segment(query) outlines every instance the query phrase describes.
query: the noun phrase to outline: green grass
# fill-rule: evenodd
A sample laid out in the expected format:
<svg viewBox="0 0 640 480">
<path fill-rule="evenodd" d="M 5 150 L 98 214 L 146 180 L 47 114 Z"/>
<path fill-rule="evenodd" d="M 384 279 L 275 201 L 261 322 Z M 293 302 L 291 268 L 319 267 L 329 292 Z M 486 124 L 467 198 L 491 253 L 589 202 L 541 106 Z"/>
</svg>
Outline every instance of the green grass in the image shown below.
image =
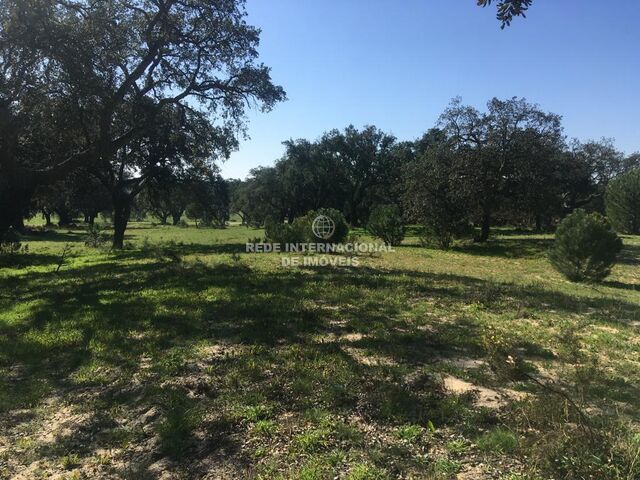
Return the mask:
<svg viewBox="0 0 640 480">
<path fill-rule="evenodd" d="M 621 261 L 603 285 L 570 284 L 551 268 L 545 256 L 552 238 L 501 231 L 487 244 L 461 244 L 447 252 L 419 247 L 417 237 L 410 237 L 393 253 L 359 256 L 360 267 L 281 267 L 281 254 L 246 254 L 243 245 L 263 232 L 238 226 L 222 229 L 181 228 L 137 222 L 126 233 L 127 248 L 120 252 L 84 247 L 82 230 L 60 230 L 26 237 L 30 253 L 4 261 L 0 270 L 0 447 L 0 479 L 22 472 L 124 478 L 156 478 L 160 469 L 191 479 L 209 474 L 219 478 L 449 478 L 481 462 L 488 478 L 496 474 L 567 478 L 586 467 L 604 478 L 630 478 L 634 448 L 640 410 L 640 237 L 626 237 Z M 571 444 L 556 444 L 560 434 L 580 438 L 575 415 L 562 399 L 527 381 L 505 382 L 489 365 L 488 337 L 504 339 L 544 379 L 568 394 L 594 416 L 592 429 L 609 434 L 595 445 L 616 445 L 614 466 L 594 447 L 585 454 L 584 466 L 573 451 L 570 462 L 551 461 L 558 448 L 570 449 Z M 483 394 L 449 389 L 451 376 L 471 385 L 509 394 L 499 407 L 482 405 Z M 531 461 L 518 461 L 520 452 L 533 452 Z M 66 244 L 70 247 L 63 262 L 59 261 Z"/>
<path fill-rule="evenodd" d="M 479 437 L 476 442 L 479 449 L 485 452 L 490 452 L 502 454 L 505 453 L 512 453 L 518 448 L 518 437 L 513 433 L 500 428 L 486 433 Z"/>
</svg>

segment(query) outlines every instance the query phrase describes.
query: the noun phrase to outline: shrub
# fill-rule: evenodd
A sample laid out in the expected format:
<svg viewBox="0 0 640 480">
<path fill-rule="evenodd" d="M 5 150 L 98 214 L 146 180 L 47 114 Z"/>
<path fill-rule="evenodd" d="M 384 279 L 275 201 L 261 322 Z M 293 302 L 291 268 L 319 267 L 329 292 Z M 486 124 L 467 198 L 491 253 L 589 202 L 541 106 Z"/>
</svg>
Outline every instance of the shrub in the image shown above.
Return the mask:
<svg viewBox="0 0 640 480">
<path fill-rule="evenodd" d="M 5 233 L 4 235 L 0 236 L 0 255 L 9 257 L 10 256 L 21 253 L 28 253 L 28 245 L 22 245 L 21 240 L 20 234 L 11 227 Z"/>
<path fill-rule="evenodd" d="M 345 241 L 349 234 L 349 227 L 343 215 L 340 211 L 333 209 L 322 208 L 317 210 L 309 211 L 306 215 L 295 220 L 294 223 L 305 236 L 305 241 L 313 243 L 340 243 Z M 334 223 L 335 227 L 333 234 L 329 238 L 325 239 L 317 237 L 313 232 L 313 222 L 320 216 L 326 216 Z"/>
<path fill-rule="evenodd" d="M 374 208 L 371 213 L 368 222 L 367 229 L 372 236 L 382 239 L 388 245 L 397 246 L 401 243 L 405 235 L 405 231 L 401 215 L 399 209 L 396 205 L 381 205 Z"/>
<path fill-rule="evenodd" d="M 267 242 L 284 244 L 289 243 L 301 243 L 306 241 L 306 236 L 302 225 L 296 224 L 296 222 L 290 224 L 278 222 L 269 217 L 265 222 L 265 237 Z"/>
<path fill-rule="evenodd" d="M 597 213 L 588 214 L 582 210 L 577 210 L 562 221 L 556 232 L 554 244 L 550 253 L 550 260 L 554 267 L 567 278 L 572 281 L 599 281 L 605 278 L 610 272 L 615 263 L 617 255 L 622 248 L 622 242 L 605 218 Z"/>
<path fill-rule="evenodd" d="M 608 185 L 605 196 L 606 212 L 609 219 L 616 230 L 624 233 L 633 234 L 640 234 L 640 169 L 635 169 L 619 176 L 612 180 Z"/>
<path fill-rule="evenodd" d="M 349 228 L 341 212 L 334 209 L 319 209 L 310 212 L 290 223 L 281 223 L 269 218 L 265 221 L 265 237 L 267 242 L 278 243 L 302 243 L 306 242 L 313 243 L 340 243 L 345 241 L 349 233 Z M 334 223 L 335 227 L 333 234 L 328 239 L 318 238 L 313 232 L 313 221 L 320 216 L 326 216 Z"/>
<path fill-rule="evenodd" d="M 105 243 L 108 239 L 108 236 L 98 224 L 88 225 L 84 241 L 85 245 L 91 247 L 99 247 Z"/>
</svg>

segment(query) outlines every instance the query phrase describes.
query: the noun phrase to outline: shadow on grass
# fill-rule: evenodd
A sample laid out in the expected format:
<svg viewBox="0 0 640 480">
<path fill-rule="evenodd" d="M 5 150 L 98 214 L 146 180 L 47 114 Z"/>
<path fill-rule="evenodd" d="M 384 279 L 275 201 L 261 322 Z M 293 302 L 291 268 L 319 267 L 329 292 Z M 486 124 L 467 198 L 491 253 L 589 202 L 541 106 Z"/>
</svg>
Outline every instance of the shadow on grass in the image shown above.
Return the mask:
<svg viewBox="0 0 640 480">
<path fill-rule="evenodd" d="M 629 265 L 640 265 L 640 246 L 636 245 L 630 245 L 626 242 L 622 251 L 618 257 L 618 262 L 622 264 Z"/>
<path fill-rule="evenodd" d="M 59 256 L 47 254 L 31 253 L 18 253 L 20 254 L 15 254 L 0 256 L 0 268 L 9 268 L 18 269 L 30 266 L 37 266 L 52 265 L 59 261 Z"/>
<path fill-rule="evenodd" d="M 42 242 L 53 242 L 70 243 L 83 242 L 86 235 L 86 231 L 74 230 L 68 230 L 64 228 L 53 230 L 51 229 L 40 231 L 31 230 L 23 235 L 23 242 L 27 243 L 44 241 Z"/>
<path fill-rule="evenodd" d="M 603 284 L 602 285 L 612 288 L 625 290 L 636 291 L 640 291 L 640 284 L 630 284 L 617 281 L 605 281 L 601 283 Z"/>
<path fill-rule="evenodd" d="M 522 258 L 538 258 L 546 255 L 553 243 L 553 239 L 541 238 L 507 238 L 491 239 L 484 243 L 471 243 L 466 245 L 454 247 L 452 250 L 462 253 L 477 256 L 482 256 L 521 259 Z"/>
<path fill-rule="evenodd" d="M 261 270 L 239 263 L 210 266 L 204 263 L 149 259 L 145 251 L 124 251 L 113 255 L 119 261 L 70 267 L 55 275 L 33 272 L 9 279 L 0 279 L 0 289 L 11 288 L 19 302 L 24 304 L 19 321 L 0 324 L 0 368 L 21 367 L 18 373 L 0 380 L 0 409 L 32 408 L 49 396 L 51 391 L 73 392 L 78 389 L 77 373 L 96 365 L 109 372 L 111 388 L 98 391 L 96 405 L 112 406 L 114 402 L 144 411 L 158 404 L 163 410 L 165 451 L 176 456 L 192 445 L 195 429 L 202 428 L 201 421 L 190 419 L 192 387 L 179 385 L 169 391 L 165 383 L 181 378 L 188 366 L 192 350 L 198 343 L 236 345 L 240 351 L 236 356 L 208 359 L 218 389 L 237 401 L 250 402 L 259 397 L 278 404 L 278 408 L 302 411 L 315 404 L 337 412 L 357 412 L 364 417 L 397 424 L 424 424 L 430 420 L 438 424 L 462 421 L 472 398 L 446 396 L 432 378 L 408 384 L 401 369 L 368 363 L 336 342 L 317 340 L 327 336 L 356 332 L 364 335 L 351 344 L 372 357 L 389 357 L 394 365 L 418 369 L 440 358 L 463 356 L 477 357 L 483 354 L 480 326 L 471 315 L 462 314 L 454 321 L 434 321 L 424 330 L 406 318 L 410 304 L 427 300 L 460 313 L 470 304 L 492 312 L 553 310 L 565 314 L 591 314 L 591 318 L 629 323 L 640 319 L 640 306 L 611 298 L 583 298 L 530 286 L 506 284 L 459 275 L 375 268 L 320 268 Z M 234 252 L 241 244 L 206 245 L 178 245 L 180 255 Z M 97 406 L 94 430 L 113 430 L 113 421 L 100 418 Z M 549 358 L 550 353 L 532 344 L 522 344 L 528 355 Z M 204 447 L 195 455 L 207 456 L 226 443 L 221 441 Z M 131 377 L 147 375 L 135 390 L 128 387 Z M 8 310 L 16 304 L 0 297 L 0 308 Z M 99 381 L 90 372 L 84 385 Z M 511 247 L 518 255 L 524 247 Z M 636 386 L 629 395 L 640 395 Z M 528 248 L 543 248 L 527 242 Z M 231 438 L 224 431 L 220 438 Z M 126 260 L 151 260 L 135 263 Z"/>
</svg>

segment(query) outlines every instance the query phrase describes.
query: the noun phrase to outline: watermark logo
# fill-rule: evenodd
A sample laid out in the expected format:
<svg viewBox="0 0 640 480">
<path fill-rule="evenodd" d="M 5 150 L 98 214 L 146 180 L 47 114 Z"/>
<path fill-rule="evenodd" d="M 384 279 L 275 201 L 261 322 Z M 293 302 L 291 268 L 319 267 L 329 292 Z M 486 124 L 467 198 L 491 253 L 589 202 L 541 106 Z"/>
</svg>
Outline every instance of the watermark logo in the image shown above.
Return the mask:
<svg viewBox="0 0 640 480">
<path fill-rule="evenodd" d="M 320 240 L 316 242 L 288 243 L 270 243 L 266 241 L 257 243 L 250 242 L 246 244 L 246 253 L 287 253 L 291 255 L 281 257 L 281 264 L 286 267 L 299 266 L 322 266 L 335 266 L 356 267 L 360 265 L 359 255 L 363 254 L 392 253 L 396 252 L 393 247 L 385 244 L 352 242 L 342 243 L 330 242 L 336 231 L 336 222 L 327 215 L 318 215 L 311 224 L 311 233 Z"/>
<path fill-rule="evenodd" d="M 323 215 L 318 215 L 314 220 L 311 227 L 313 233 L 316 237 L 320 239 L 327 240 L 331 238 L 335 232 L 336 226 L 334 221 L 330 217 Z"/>
</svg>

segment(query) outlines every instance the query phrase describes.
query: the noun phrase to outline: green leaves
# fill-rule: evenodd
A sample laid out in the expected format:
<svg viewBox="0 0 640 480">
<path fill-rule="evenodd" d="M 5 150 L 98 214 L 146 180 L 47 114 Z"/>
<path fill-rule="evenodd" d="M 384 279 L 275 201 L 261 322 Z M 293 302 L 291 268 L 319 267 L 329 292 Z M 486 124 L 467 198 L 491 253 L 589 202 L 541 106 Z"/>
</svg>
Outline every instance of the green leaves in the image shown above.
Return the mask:
<svg viewBox="0 0 640 480">
<path fill-rule="evenodd" d="M 613 225 L 618 231 L 629 234 L 640 234 L 640 169 L 635 169 L 617 177 L 610 182 L 607 188 L 605 196 L 606 209 L 607 215 Z"/>
<path fill-rule="evenodd" d="M 514 17 L 519 16 L 526 18 L 525 13 L 532 4 L 533 0 L 502 0 L 497 3 L 497 19 L 502 22 L 501 28 L 504 29 L 505 27 L 510 25 Z M 477 4 L 482 7 L 486 7 L 492 4 L 492 0 L 478 0 Z"/>
</svg>

